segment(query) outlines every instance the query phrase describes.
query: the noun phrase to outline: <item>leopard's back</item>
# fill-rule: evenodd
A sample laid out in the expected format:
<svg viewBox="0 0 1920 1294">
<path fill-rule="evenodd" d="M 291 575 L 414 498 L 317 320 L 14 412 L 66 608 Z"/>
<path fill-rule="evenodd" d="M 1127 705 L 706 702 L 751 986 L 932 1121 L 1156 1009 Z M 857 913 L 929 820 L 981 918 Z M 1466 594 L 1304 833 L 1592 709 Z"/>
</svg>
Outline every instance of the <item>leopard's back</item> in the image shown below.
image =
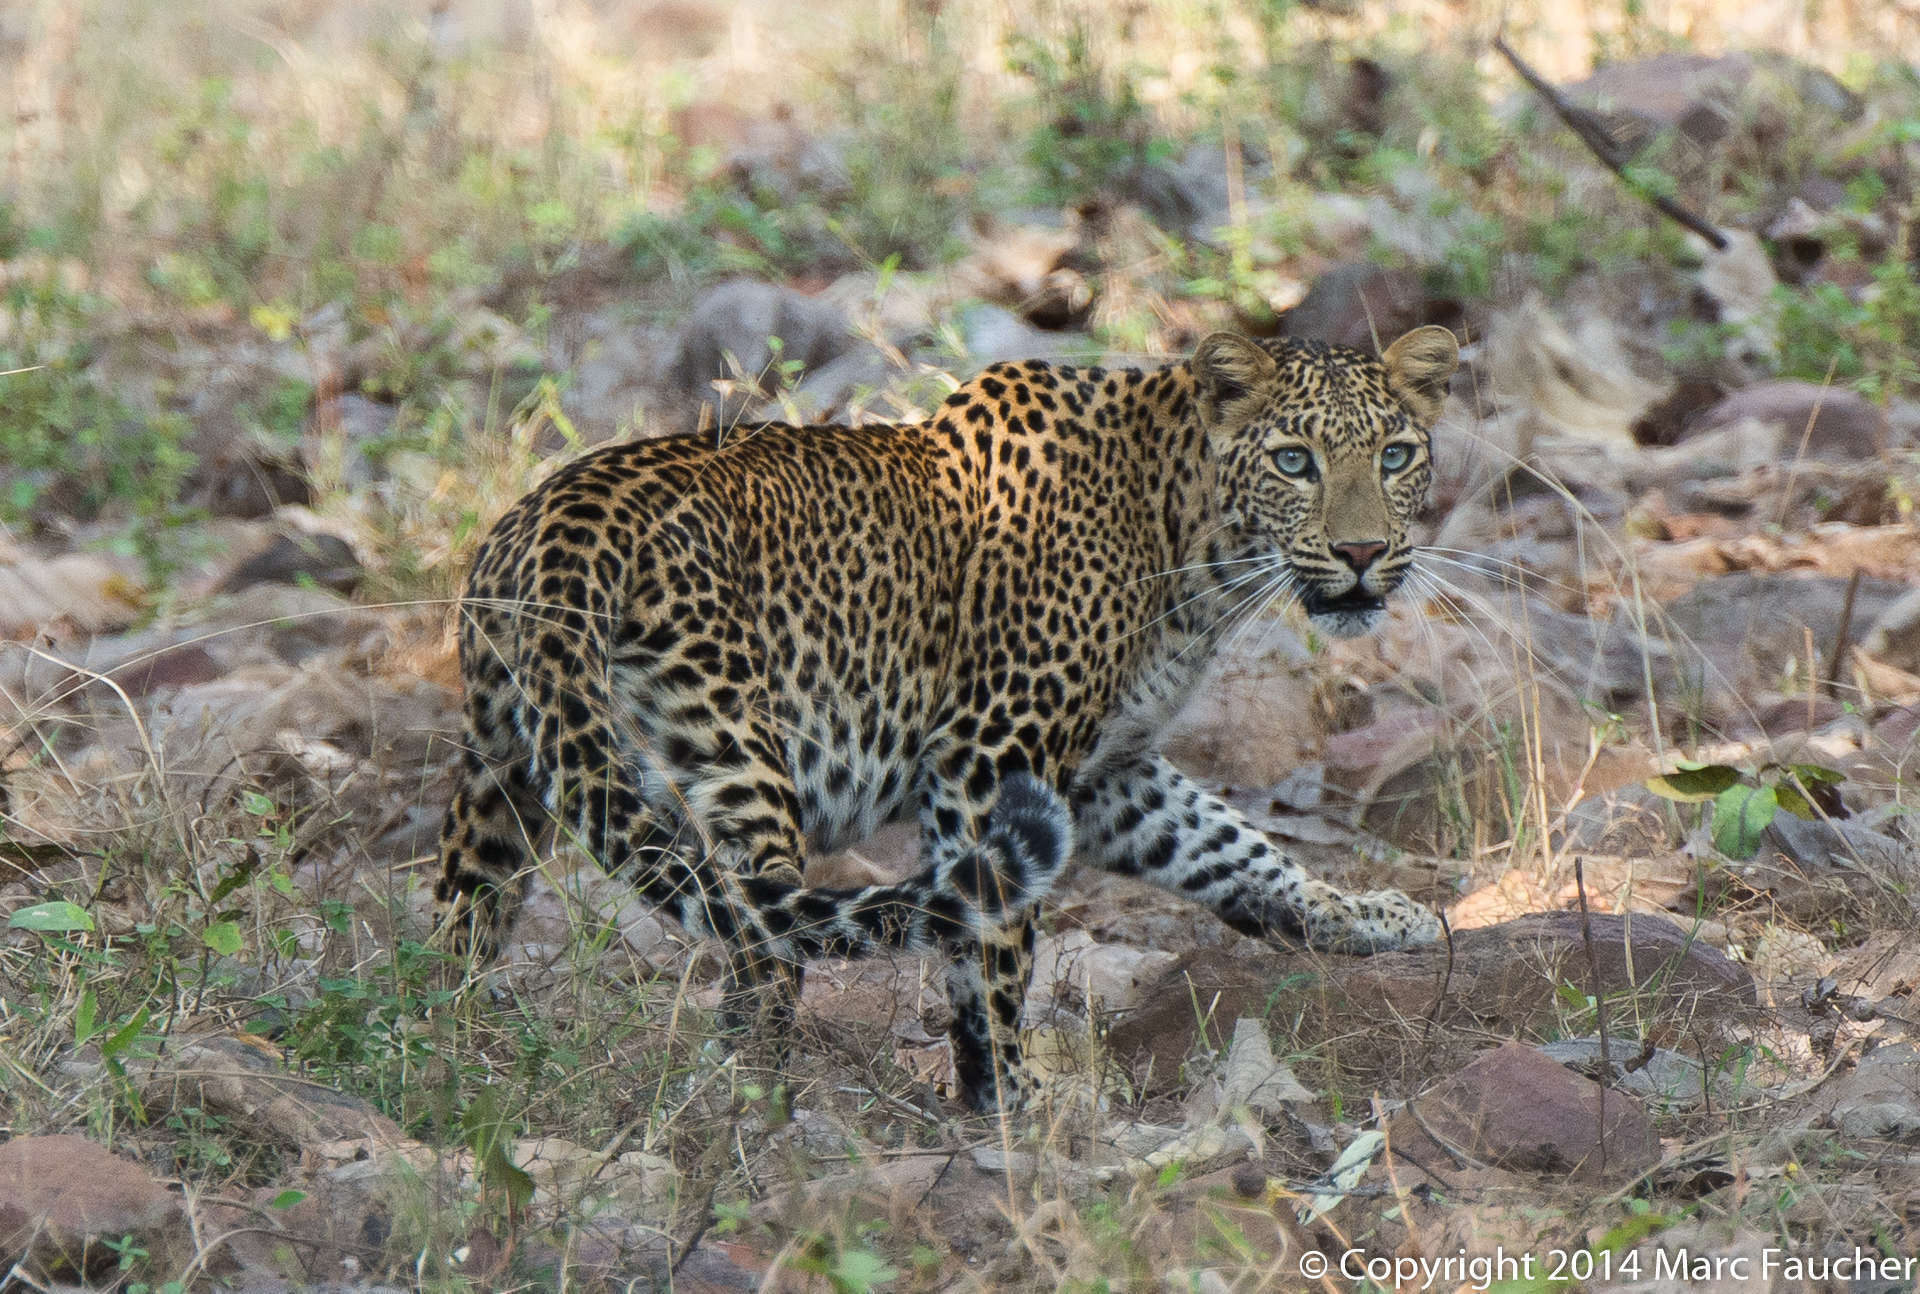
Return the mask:
<svg viewBox="0 0 1920 1294">
<path fill-rule="evenodd" d="M 729 744 L 756 712 L 776 736 L 779 761 L 791 770 L 809 842 L 816 850 L 844 847 L 905 812 L 918 792 L 917 762 L 944 710 L 942 689 L 955 647 L 965 548 L 956 536 L 951 498 L 933 477 L 937 458 L 913 430 L 771 427 L 739 429 L 722 445 L 690 435 L 612 447 L 570 464 L 519 503 L 482 545 L 462 596 L 461 668 L 471 694 L 494 697 L 486 708 L 514 714 L 513 729 L 532 732 L 551 697 L 524 694 L 524 662 L 538 658 L 585 690 L 601 668 L 630 752 L 648 766 L 663 795 L 741 753 Z"/>
</svg>

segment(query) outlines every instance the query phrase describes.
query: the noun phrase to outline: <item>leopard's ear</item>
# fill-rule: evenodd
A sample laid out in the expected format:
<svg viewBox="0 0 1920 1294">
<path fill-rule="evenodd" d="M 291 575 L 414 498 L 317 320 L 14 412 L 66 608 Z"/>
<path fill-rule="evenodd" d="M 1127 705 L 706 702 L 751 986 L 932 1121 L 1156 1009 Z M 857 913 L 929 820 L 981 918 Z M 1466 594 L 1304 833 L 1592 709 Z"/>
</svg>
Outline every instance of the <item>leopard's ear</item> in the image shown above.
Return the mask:
<svg viewBox="0 0 1920 1294">
<path fill-rule="evenodd" d="M 1269 389 L 1278 370 L 1273 357 L 1258 345 L 1239 335 L 1224 331 L 1211 334 L 1200 342 L 1191 362 L 1196 379 L 1203 421 L 1209 426 L 1243 423 L 1269 398 Z"/>
<path fill-rule="evenodd" d="M 1444 327 L 1429 325 L 1407 332 L 1389 345 L 1381 356 L 1391 387 L 1422 426 L 1430 428 L 1439 415 L 1458 361 L 1458 344 L 1452 332 Z"/>
</svg>

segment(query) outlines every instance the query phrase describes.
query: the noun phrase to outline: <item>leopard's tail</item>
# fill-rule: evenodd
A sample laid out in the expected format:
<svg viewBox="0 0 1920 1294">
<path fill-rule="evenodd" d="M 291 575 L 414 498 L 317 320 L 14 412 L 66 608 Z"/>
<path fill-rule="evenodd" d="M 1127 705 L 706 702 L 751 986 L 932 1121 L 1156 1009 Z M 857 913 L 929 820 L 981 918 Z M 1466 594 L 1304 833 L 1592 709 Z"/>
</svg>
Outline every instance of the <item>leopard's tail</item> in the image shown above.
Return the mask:
<svg viewBox="0 0 1920 1294">
<path fill-rule="evenodd" d="M 982 839 L 969 850 L 897 884 L 840 889 L 795 887 L 749 877 L 716 878 L 723 889 L 737 889 L 745 920 L 738 936 L 756 944 L 762 954 L 790 964 L 830 956 L 854 958 L 890 951 L 926 952 L 967 943 L 1044 900 L 1072 855 L 1072 813 L 1060 796 L 1032 776 L 1021 772 L 1003 779 Z M 683 924 L 712 927 L 697 900 L 677 905 Z"/>
</svg>

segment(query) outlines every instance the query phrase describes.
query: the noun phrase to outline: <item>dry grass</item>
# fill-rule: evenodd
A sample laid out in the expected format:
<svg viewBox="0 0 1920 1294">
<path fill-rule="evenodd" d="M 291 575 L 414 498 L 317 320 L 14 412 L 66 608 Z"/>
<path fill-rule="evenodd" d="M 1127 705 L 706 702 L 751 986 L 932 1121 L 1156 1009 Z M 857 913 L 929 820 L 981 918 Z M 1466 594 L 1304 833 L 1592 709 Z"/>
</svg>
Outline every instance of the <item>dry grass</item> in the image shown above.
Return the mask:
<svg viewBox="0 0 1920 1294">
<path fill-rule="evenodd" d="M 77 372 L 199 343 L 304 345 L 322 402 L 359 382 L 408 411 L 385 477 L 356 482 L 343 432 L 322 426 L 314 524 L 348 533 L 373 567 L 360 607 L 210 618 L 198 645 L 255 650 L 235 690 L 194 722 L 107 676 L 64 668 L 79 641 L 7 656 L 0 907 L 70 901 L 92 928 L 9 932 L 0 946 L 0 1121 L 11 1134 L 77 1127 L 160 1170 L 195 1200 L 263 1199 L 320 1175 L 249 1126 L 198 1106 L 154 1110 L 138 1079 L 176 1038 L 267 1032 L 289 1066 L 378 1110 L 432 1149 L 393 1179 L 388 1238 L 358 1261 L 426 1289 L 597 1288 L 684 1256 L 696 1239 L 772 1266 L 767 1289 L 1293 1289 L 1306 1246 L 1353 1243 L 1374 1252 L 1629 1244 L 1658 1223 L 1729 1220 L 1796 1242 L 1875 1235 L 1912 1248 L 1903 1150 L 1841 1139 L 1793 1091 L 1861 1051 L 1874 1026 L 1853 1020 L 1811 1042 L 1789 978 L 1767 983 L 1773 1017 L 1734 1037 L 1633 994 L 1605 1004 L 1613 1025 L 1740 1073 L 1730 1104 L 1662 1115 L 1669 1165 L 1624 1189 L 1533 1195 L 1475 1169 L 1438 1195 L 1377 1173 L 1330 1222 L 1301 1227 L 1292 1208 L 1342 1145 L 1455 1059 L 1508 1031 L 1441 1011 L 1360 1018 L 1309 958 L 1266 1006 L 1278 1046 L 1322 1098 L 1299 1127 L 1198 1107 L 1222 1058 L 1202 1046 L 1172 1088 L 1149 1085 L 1108 1053 L 1097 1012 L 1057 1019 L 1054 1101 L 1029 1122 L 956 1119 L 940 1088 L 937 975 L 914 963 L 822 968 L 791 1069 L 718 1034 L 715 956 L 654 927 L 620 890 L 565 853 L 547 864 L 509 961 L 476 984 L 424 944 L 432 827 L 454 750 L 445 602 L 483 526 L 581 440 L 550 384 L 510 393 L 513 350 L 461 332 L 485 304 L 525 339 L 599 292 L 667 320 L 711 277 L 744 266 L 808 280 L 832 264 L 936 298 L 935 326 L 961 349 L 949 269 L 969 244 L 951 228 L 1020 205 L 1052 176 L 1220 134 L 1297 165 L 1234 197 L 1232 250 L 1210 263 L 1123 208 L 1094 240 L 1097 340 L 1115 352 L 1172 350 L 1237 306 L 1250 318 L 1353 246 L 1295 224 L 1320 188 L 1373 185 L 1390 152 L 1441 170 L 1497 153 L 1483 42 L 1501 20 L 1550 76 L 1577 76 L 1595 55 L 1768 43 L 1844 73 L 1920 37 L 1902 6 L 1740 9 L 1710 0 L 1649 5 L 1298 7 L 1260 3 L 837 4 L 801 23 L 782 5 L 461 3 L 410 12 L 371 3 L 31 4 L 0 16 L 7 94 L 0 247 L 16 280 L 51 285 L 74 309 L 36 331 L 13 301 L 4 338 Z M 1519 908 L 1568 906 L 1576 856 L 1599 909 L 1686 911 L 1752 965 L 1800 972 L 1911 926 L 1914 876 L 1877 868 L 1799 883 L 1696 864 L 1674 844 L 1678 813 L 1612 861 L 1574 843 L 1576 807 L 1692 755 L 1759 764 L 1757 697 L 1708 705 L 1718 661 L 1665 612 L 1650 547 L 1566 486 L 1541 438 L 1499 415 L 1449 424 L 1474 451 L 1421 590 L 1383 644 L 1328 650 L 1276 622 L 1244 650 L 1264 681 L 1313 699 L 1298 739 L 1307 750 L 1379 713 L 1420 711 L 1454 757 L 1414 768 L 1394 789 L 1424 814 L 1418 835 L 1387 812 L 1367 823 L 1412 853 L 1363 862 L 1347 844 L 1311 856 L 1342 874 L 1431 875 L 1439 897 L 1471 890 L 1482 923 Z M 782 151 L 845 130 L 846 191 L 756 206 L 637 272 L 634 228 L 668 231 L 727 185 L 715 166 L 729 150 Z M 1375 156 L 1331 163 L 1327 65 L 1352 48 L 1392 63 L 1413 108 Z M 1651 262 L 1671 247 L 1619 193 L 1544 190 L 1524 158 L 1482 195 L 1489 239 L 1597 209 Z M 1842 760 L 1857 807 L 1907 809 L 1906 749 L 1823 752 L 1812 737 L 1777 758 Z M 1171 930 L 1164 899 L 1086 891 L 1068 906 L 1113 943 L 1145 944 Z M 1570 620 L 1624 623 L 1640 695 L 1616 706 L 1592 700 L 1603 648 L 1565 640 Z M 1142 1123 L 1246 1137 L 1252 1151 L 1159 1162 L 1121 1148 Z M 587 1177 L 521 1199 L 509 1169 L 545 1138 L 597 1155 Z M 924 409 L 957 375 L 921 353 L 866 408 Z M 1551 423 L 1568 384 L 1521 390 L 1517 360 L 1481 396 Z M 1567 513 L 1569 540 L 1536 558 L 1516 520 L 1543 495 Z M 1782 665 L 1780 693 L 1820 703 L 1821 643 Z M 1538 1036 L 1585 1036 L 1599 1007 L 1573 986 Z M 1862 666 L 1837 694 L 1867 714 L 1905 682 Z M 301 666 L 261 646 L 304 615 L 321 643 Z M 472 1113 L 482 1091 L 514 1144 L 494 1159 Z M 1477 248 L 1493 282 L 1532 272 L 1502 244 Z M 161 594 L 156 629 L 197 613 L 198 592 Z M 1198 1035 L 1225 1043 L 1236 1023 L 1195 998 Z M 1790 479 L 1774 520 L 1805 533 Z M 1181 952 L 1222 935 L 1188 917 Z M 1910 464 L 1883 467 L 1911 495 Z"/>
</svg>

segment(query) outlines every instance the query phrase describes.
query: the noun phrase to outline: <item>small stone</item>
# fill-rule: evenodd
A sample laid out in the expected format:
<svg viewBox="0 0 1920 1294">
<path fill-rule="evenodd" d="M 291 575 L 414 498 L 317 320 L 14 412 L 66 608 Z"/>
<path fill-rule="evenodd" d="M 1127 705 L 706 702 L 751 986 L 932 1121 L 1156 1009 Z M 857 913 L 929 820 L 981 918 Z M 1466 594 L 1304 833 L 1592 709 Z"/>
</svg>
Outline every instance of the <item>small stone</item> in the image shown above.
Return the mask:
<svg viewBox="0 0 1920 1294">
<path fill-rule="evenodd" d="M 837 305 L 776 284 L 740 279 L 723 283 L 702 297 L 682 331 L 664 376 L 669 386 L 713 406 L 722 424 L 738 417 L 754 400 L 747 387 L 776 388 L 786 384 L 782 365 L 796 361 L 805 371 L 825 366 L 844 352 L 849 344 L 846 318 Z M 714 387 L 715 382 L 736 381 L 742 388 L 723 397 Z"/>
<path fill-rule="evenodd" d="M 266 548 L 250 556 L 231 572 L 219 587 L 219 592 L 233 592 L 259 583 L 312 584 L 349 594 L 361 581 L 364 571 L 352 548 L 338 536 L 327 534 L 288 533 L 277 536 Z"/>
<path fill-rule="evenodd" d="M 1062 336 L 1033 326 L 1011 311 L 995 305 L 979 305 L 963 312 L 960 323 L 963 342 L 969 362 L 981 366 L 1005 360 L 1055 357 L 1062 349 Z"/>
<path fill-rule="evenodd" d="M 1881 1046 L 1863 1056 L 1854 1071 L 1837 1079 L 1824 1095 L 1828 1121 L 1844 1136 L 1867 1141 L 1920 1141 L 1920 1049 L 1910 1042 Z"/>
<path fill-rule="evenodd" d="M 1028 1152 L 1003 1150 L 997 1147 L 983 1146 L 974 1148 L 970 1156 L 976 1168 L 987 1173 L 1007 1176 L 1017 1181 L 1031 1179 L 1038 1171 L 1039 1161 L 1037 1156 Z"/>
<path fill-rule="evenodd" d="M 1451 322 L 1459 317 L 1459 304 L 1430 296 L 1419 269 L 1391 270 L 1366 262 L 1355 262 L 1336 265 L 1316 278 L 1303 299 L 1281 317 L 1282 330 L 1287 337 L 1324 341 L 1373 352 L 1375 337 L 1389 339 L 1423 324 Z"/>
<path fill-rule="evenodd" d="M 1521 1043 L 1507 1043 L 1484 1053 L 1417 1100 L 1421 1121 L 1402 1115 L 1394 1143 L 1406 1149 L 1412 1139 L 1426 1139 L 1428 1128 L 1460 1152 L 1504 1169 L 1590 1182 L 1635 1175 L 1660 1161 L 1660 1141 L 1639 1102 L 1621 1090 L 1604 1091 L 1604 1149 L 1600 1139 L 1603 1088 Z"/>
<path fill-rule="evenodd" d="M 147 1250 L 153 1269 L 164 1269 L 192 1239 L 178 1230 L 185 1218 L 178 1198 L 153 1181 L 141 1167 L 78 1135 L 20 1136 L 0 1146 L 0 1254 L 20 1255 L 16 1262 L 52 1277 L 101 1275 L 118 1267 L 119 1253 L 105 1242 L 128 1240 Z"/>
<path fill-rule="evenodd" d="M 1911 673 L 1920 673 L 1920 589 L 1915 589 L 1898 598 L 1874 620 L 1861 644 L 1865 651 L 1884 662 Z"/>
</svg>

